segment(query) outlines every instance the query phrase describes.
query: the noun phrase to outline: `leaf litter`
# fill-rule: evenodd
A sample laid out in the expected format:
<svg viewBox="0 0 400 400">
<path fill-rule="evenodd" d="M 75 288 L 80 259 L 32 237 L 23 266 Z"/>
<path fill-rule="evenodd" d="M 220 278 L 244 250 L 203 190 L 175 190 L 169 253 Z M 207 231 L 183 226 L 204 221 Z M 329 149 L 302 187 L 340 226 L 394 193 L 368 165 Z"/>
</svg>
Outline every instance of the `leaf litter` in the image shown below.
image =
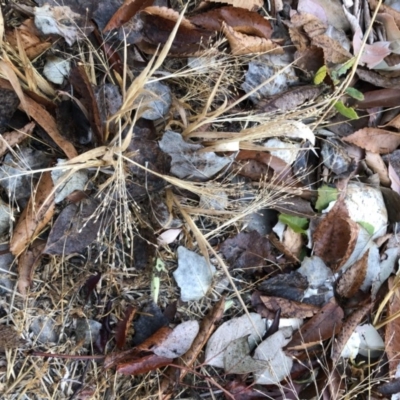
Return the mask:
<svg viewBox="0 0 400 400">
<path fill-rule="evenodd" d="M 353 396 L 388 396 L 397 376 L 399 347 L 396 340 L 398 247 L 396 222 L 400 222 L 398 155 L 398 103 L 393 91 L 398 87 L 398 46 L 400 18 L 392 3 L 304 0 L 289 5 L 276 1 L 264 9 L 260 1 L 191 1 L 183 8 L 179 2 L 127 1 L 67 1 L 62 6 L 52 1 L 26 5 L 3 5 L 0 126 L 1 133 L 0 228 L 6 263 L 1 268 L 0 347 L 13 356 L 1 357 L 0 387 L 8 399 L 18 398 L 23 394 L 40 398 L 108 398 L 111 394 L 128 398 L 188 398 L 194 389 L 203 398 L 304 398 Z M 56 376 L 62 377 L 60 386 L 44 386 Z M 385 363 L 390 367 L 385 377 L 380 374 Z M 33 372 L 40 366 L 44 379 Z"/>
</svg>

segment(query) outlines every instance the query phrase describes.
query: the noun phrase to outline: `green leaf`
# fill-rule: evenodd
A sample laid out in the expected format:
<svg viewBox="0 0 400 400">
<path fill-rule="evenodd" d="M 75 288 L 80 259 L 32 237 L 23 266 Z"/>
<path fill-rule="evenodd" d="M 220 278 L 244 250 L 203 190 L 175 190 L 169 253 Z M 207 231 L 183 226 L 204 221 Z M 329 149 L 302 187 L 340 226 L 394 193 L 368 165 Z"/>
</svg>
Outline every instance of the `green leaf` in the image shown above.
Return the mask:
<svg viewBox="0 0 400 400">
<path fill-rule="evenodd" d="M 339 67 L 336 71 L 337 76 L 339 77 L 342 75 L 343 75 L 353 66 L 356 59 L 357 58 L 353 57 Z"/>
<path fill-rule="evenodd" d="M 352 87 L 348 87 L 347 89 L 346 87 L 345 93 L 346 93 L 353 98 L 360 101 L 364 100 L 364 94 L 358 90 Z"/>
<path fill-rule="evenodd" d="M 374 226 L 367 222 L 363 221 L 357 221 L 357 223 L 367 231 L 369 235 L 373 235 L 375 230 Z"/>
<path fill-rule="evenodd" d="M 308 219 L 306 218 L 294 216 L 286 214 L 280 214 L 279 217 L 279 221 L 289 226 L 294 232 L 299 233 L 305 233 L 307 228 L 308 228 Z"/>
<path fill-rule="evenodd" d="M 156 263 L 153 268 L 152 274 L 151 287 L 151 295 L 153 300 L 157 305 L 160 288 L 160 276 L 162 271 L 167 272 L 164 262 L 161 259 L 157 258 Z"/>
<path fill-rule="evenodd" d="M 316 73 L 314 77 L 314 84 L 317 85 L 321 84 L 323 82 L 327 75 L 327 68 L 324 64 L 323 66 L 319 68 L 319 69 Z"/>
<path fill-rule="evenodd" d="M 337 199 L 338 195 L 338 190 L 335 188 L 331 187 L 327 185 L 324 185 L 319 188 L 318 189 L 318 197 L 315 206 L 316 209 L 320 212 L 328 206 L 330 202 L 334 201 Z"/>
<path fill-rule="evenodd" d="M 358 116 L 356 112 L 353 108 L 345 106 L 343 102 L 341 101 L 337 101 L 334 105 L 335 108 L 339 113 L 347 118 L 352 119 L 358 119 Z"/>
</svg>

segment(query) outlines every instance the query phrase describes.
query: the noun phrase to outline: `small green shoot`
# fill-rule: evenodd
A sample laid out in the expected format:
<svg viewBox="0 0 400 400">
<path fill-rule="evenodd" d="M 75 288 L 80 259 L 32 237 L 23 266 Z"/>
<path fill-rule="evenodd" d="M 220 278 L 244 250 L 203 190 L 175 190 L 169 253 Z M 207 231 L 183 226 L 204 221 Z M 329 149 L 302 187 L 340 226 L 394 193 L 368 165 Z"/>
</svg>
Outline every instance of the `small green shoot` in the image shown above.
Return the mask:
<svg viewBox="0 0 400 400">
<path fill-rule="evenodd" d="M 360 101 L 364 100 L 364 94 L 358 90 L 352 87 L 348 87 L 347 89 L 346 87 L 345 93 L 352 97 L 353 98 Z"/>
<path fill-rule="evenodd" d="M 339 113 L 347 118 L 352 119 L 357 119 L 359 118 L 358 115 L 354 109 L 354 108 L 349 107 L 345 106 L 343 102 L 341 101 L 337 101 L 334 105 L 335 108 Z"/>
<path fill-rule="evenodd" d="M 153 268 L 151 284 L 151 295 L 153 300 L 156 305 L 157 303 L 160 290 L 160 276 L 162 272 L 167 272 L 164 262 L 161 259 L 157 258 L 156 262 Z"/>
<path fill-rule="evenodd" d="M 279 217 L 279 221 L 289 226 L 294 232 L 299 233 L 305 233 L 307 228 L 308 228 L 308 222 L 309 222 L 307 218 L 299 217 L 286 214 L 280 214 Z"/>
<path fill-rule="evenodd" d="M 323 66 L 319 68 L 314 77 L 314 84 L 317 85 L 321 84 L 327 76 L 328 72 L 326 65 L 323 65 Z"/>
</svg>

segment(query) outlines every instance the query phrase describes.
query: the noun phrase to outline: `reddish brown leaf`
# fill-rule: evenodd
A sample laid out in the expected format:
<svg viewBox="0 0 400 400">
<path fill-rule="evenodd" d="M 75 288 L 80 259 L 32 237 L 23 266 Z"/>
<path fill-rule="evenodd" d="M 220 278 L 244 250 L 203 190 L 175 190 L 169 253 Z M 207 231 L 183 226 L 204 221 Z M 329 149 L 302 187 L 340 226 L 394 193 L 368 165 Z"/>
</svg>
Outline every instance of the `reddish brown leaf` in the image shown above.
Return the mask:
<svg viewBox="0 0 400 400">
<path fill-rule="evenodd" d="M 366 82 L 372 83 L 374 85 L 378 87 L 394 89 L 400 89 L 400 77 L 395 77 L 391 78 L 386 76 L 381 75 L 371 70 L 367 69 L 363 69 L 358 67 L 356 73 L 360 79 Z"/>
<path fill-rule="evenodd" d="M 358 234 L 358 225 L 350 219 L 345 203 L 341 200 L 338 200 L 333 208 L 319 224 L 313 234 L 314 254 L 322 258 L 327 265 L 334 271 L 338 270 L 346 261 L 351 254 L 355 246 Z"/>
<path fill-rule="evenodd" d="M 209 2 L 218 3 L 229 4 L 235 7 L 238 7 L 243 8 L 252 11 L 258 10 L 259 8 L 263 6 L 264 3 L 263 0 L 206 0 Z"/>
<path fill-rule="evenodd" d="M 398 317 L 391 321 L 386 324 L 385 331 L 385 346 L 386 352 L 389 362 L 389 370 L 390 376 L 392 379 L 395 375 L 398 365 L 400 361 L 400 318 Z M 396 277 L 390 277 L 388 281 L 388 290 L 392 290 L 394 293 L 388 303 L 387 312 L 387 318 L 389 318 L 396 314 L 400 312 L 400 288 L 398 285 L 394 287 Z"/>
<path fill-rule="evenodd" d="M 377 153 L 382 154 L 386 154 L 391 152 L 395 150 L 400 144 L 400 134 L 386 130 L 381 129 L 377 128 L 363 128 L 342 139 L 345 141 L 356 145 L 366 150 Z"/>
<path fill-rule="evenodd" d="M 136 347 L 138 351 L 152 351 L 152 349 L 155 345 L 159 345 L 165 341 L 172 331 L 172 329 L 171 328 L 167 326 L 163 326 L 147 339 L 139 345 Z"/>
<path fill-rule="evenodd" d="M 199 27 L 204 28 L 210 31 L 221 31 L 223 21 L 228 26 L 239 32 L 267 39 L 270 39 L 273 31 L 270 22 L 259 14 L 242 8 L 232 7 L 222 7 L 208 11 L 189 18 L 190 22 Z"/>
<path fill-rule="evenodd" d="M 118 364 L 116 371 L 125 375 L 136 375 L 143 374 L 168 365 L 172 363 L 173 360 L 168 358 L 158 356 L 154 354 L 150 354 L 137 359 L 135 359 L 125 363 Z"/>
<path fill-rule="evenodd" d="M 282 298 L 277 297 L 265 296 L 260 296 L 260 298 L 267 309 L 275 313 L 280 309 L 281 311 L 281 316 L 285 318 L 310 318 L 317 313 L 320 309 L 320 307 L 309 304 L 294 301 Z"/>
<path fill-rule="evenodd" d="M 131 328 L 132 322 L 137 310 L 133 307 L 129 305 L 125 311 L 125 313 L 124 318 L 117 323 L 115 334 L 116 343 L 118 348 L 121 349 L 124 347 L 128 334 L 129 329 Z"/>
<path fill-rule="evenodd" d="M 54 200 L 53 183 L 50 172 L 44 172 L 41 177 L 27 205 L 21 215 L 14 230 L 10 243 L 10 251 L 16 256 L 20 254 L 42 229 L 46 226 L 53 216 L 55 207 Z"/>
<path fill-rule="evenodd" d="M 332 354 L 332 360 L 334 364 L 338 361 L 341 354 L 350 337 L 353 333 L 356 327 L 358 326 L 365 315 L 370 309 L 372 307 L 372 303 L 367 305 L 363 306 L 354 312 L 349 316 L 345 320 L 336 340 L 334 342 Z"/>
<path fill-rule="evenodd" d="M 107 32 L 111 30 L 120 28 L 124 24 L 132 18 L 141 10 L 145 8 L 153 5 L 154 0 L 126 0 L 121 6 L 109 21 L 106 26 L 103 30 L 103 32 Z"/>
<path fill-rule="evenodd" d="M 34 243 L 21 254 L 18 261 L 18 290 L 22 295 L 26 295 L 28 289 L 31 285 L 33 277 L 35 270 L 41 259 L 45 245 L 45 241 L 37 239 Z"/>
<path fill-rule="evenodd" d="M 387 89 L 383 89 L 365 92 L 364 95 L 364 99 L 356 102 L 356 107 L 360 109 L 366 109 L 376 107 L 394 107 L 398 106 L 398 100 L 400 96 L 400 89 L 389 89 L 385 88 Z M 389 122 L 387 125 L 393 126 Z"/>
<path fill-rule="evenodd" d="M 325 340 L 330 339 L 341 330 L 344 313 L 341 307 L 337 304 L 335 299 L 333 297 L 319 312 L 297 331 L 295 332 L 291 341 L 287 346 L 289 349 L 296 346 L 319 342 Z"/>
</svg>

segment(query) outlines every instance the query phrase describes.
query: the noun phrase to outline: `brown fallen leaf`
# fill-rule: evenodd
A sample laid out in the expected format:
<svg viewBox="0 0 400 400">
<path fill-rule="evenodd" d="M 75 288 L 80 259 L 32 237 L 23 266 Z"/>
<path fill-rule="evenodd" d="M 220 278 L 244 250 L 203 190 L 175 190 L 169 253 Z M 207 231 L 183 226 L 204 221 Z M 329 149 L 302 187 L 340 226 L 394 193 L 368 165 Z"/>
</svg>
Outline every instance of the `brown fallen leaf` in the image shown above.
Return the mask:
<svg viewBox="0 0 400 400">
<path fill-rule="evenodd" d="M 21 254 L 18 260 L 18 279 L 17 284 L 19 292 L 24 296 L 27 294 L 27 290 L 31 285 L 36 267 L 38 266 L 42 256 L 45 245 L 45 241 L 40 239 L 36 239 L 34 243 Z"/>
<path fill-rule="evenodd" d="M 313 100 L 317 98 L 322 92 L 322 88 L 319 86 L 306 85 L 308 86 L 299 86 L 288 90 L 282 93 L 276 95 L 271 98 L 260 101 L 257 105 L 257 108 L 262 112 L 273 112 L 275 111 L 284 112 L 293 110 L 305 103 Z"/>
<path fill-rule="evenodd" d="M 189 21 L 198 27 L 212 31 L 222 31 L 224 23 L 234 31 L 249 35 L 255 36 L 266 39 L 270 39 L 273 32 L 272 26 L 270 22 L 259 14 L 242 8 L 232 7 L 221 7 L 190 17 Z"/>
<path fill-rule="evenodd" d="M 97 102 L 94 93 L 92 85 L 89 79 L 85 69 L 83 65 L 79 65 L 71 70 L 69 78 L 73 86 L 75 91 L 80 94 L 81 98 L 80 101 L 86 109 L 89 122 L 96 139 L 97 144 L 102 144 L 104 140 L 103 131 L 103 127 Z"/>
<path fill-rule="evenodd" d="M 158 356 L 154 354 L 149 354 L 136 359 L 131 360 L 127 362 L 121 363 L 117 365 L 116 371 L 122 374 L 127 375 L 137 375 L 146 373 L 154 370 L 160 368 L 164 367 L 172 363 L 173 360 L 168 358 Z"/>
<path fill-rule="evenodd" d="M 400 77 L 391 77 L 379 74 L 376 72 L 358 67 L 356 73 L 361 80 L 368 82 L 378 87 L 393 89 L 400 89 Z"/>
<path fill-rule="evenodd" d="M 336 289 L 338 294 L 343 297 L 348 298 L 352 297 L 359 291 L 361 286 L 364 281 L 367 272 L 368 264 L 369 251 L 367 251 L 362 258 L 354 263 L 351 267 L 347 269 L 339 279 L 337 285 Z"/>
<path fill-rule="evenodd" d="M 155 51 L 160 44 L 162 45 L 166 43 L 179 17 L 179 13 L 171 9 L 164 7 L 146 7 L 141 13 L 140 11 L 140 16 L 143 22 L 143 41 L 147 46 L 143 46 L 138 42 L 139 47 L 149 52 Z M 196 27 L 188 19 L 183 18 L 170 49 L 170 54 L 175 55 L 179 55 L 194 54 L 207 48 L 209 40 L 215 36 L 215 32 L 205 29 Z"/>
<path fill-rule="evenodd" d="M 364 99 L 356 102 L 355 107 L 359 109 L 366 109 L 376 107 L 395 107 L 398 105 L 398 101 L 400 94 L 400 89 L 391 89 L 385 88 L 387 89 L 382 89 L 365 92 L 363 93 Z M 388 123 L 385 125 L 395 126 Z"/>
<path fill-rule="evenodd" d="M 385 348 L 386 352 L 389 362 L 389 369 L 390 377 L 393 378 L 395 376 L 400 359 L 400 338 L 398 333 L 400 328 L 400 318 L 396 317 L 386 324 L 385 331 Z M 389 291 L 393 291 L 393 295 L 388 303 L 387 312 L 387 318 L 389 319 L 400 312 L 400 289 L 398 285 L 395 286 L 396 278 L 390 277 L 388 281 L 388 287 Z"/>
<path fill-rule="evenodd" d="M 339 306 L 333 297 L 324 307 L 319 310 L 319 312 L 297 331 L 294 334 L 291 341 L 287 346 L 288 349 L 300 345 L 305 345 L 330 339 L 335 335 L 340 332 L 342 326 L 342 322 L 344 314 L 343 309 Z"/>
<path fill-rule="evenodd" d="M 217 322 L 221 319 L 224 312 L 225 303 L 225 299 L 223 296 L 214 306 L 202 321 L 199 332 L 192 344 L 191 349 L 178 359 L 177 364 L 182 366 L 182 369 L 178 369 L 174 367 L 169 367 L 165 373 L 164 378 L 160 386 L 160 393 L 163 394 L 163 400 L 171 399 L 174 382 L 181 382 L 188 372 L 198 358 L 200 353 L 215 329 Z"/>
<path fill-rule="evenodd" d="M 338 361 L 342 352 L 350 337 L 353 333 L 355 329 L 360 323 L 366 314 L 371 308 L 373 304 L 368 304 L 362 306 L 347 317 L 343 323 L 342 328 L 338 334 L 337 339 L 333 342 L 332 359 L 334 364 Z"/>
<path fill-rule="evenodd" d="M 61 149 L 62 149 L 69 159 L 75 158 L 78 154 L 76 150 L 72 144 L 68 141 L 63 138 L 59 132 L 54 118 L 43 108 L 34 100 L 28 96 L 25 96 L 25 99 L 28 110 L 28 114 L 41 126 Z M 10 83 L 4 79 L 0 78 L 0 88 L 11 90 L 13 89 Z"/>
<path fill-rule="evenodd" d="M 153 5 L 154 0 L 128 0 L 124 2 L 109 21 L 103 30 L 104 33 L 112 30 L 117 29 L 127 22 L 132 18 L 141 10 L 145 8 Z"/>
<path fill-rule="evenodd" d="M 115 336 L 116 344 L 119 349 L 122 349 L 125 345 L 126 340 L 128 336 L 128 332 L 131 328 L 133 319 L 136 313 L 137 309 L 129 305 L 125 311 L 125 313 L 124 318 L 118 322 L 116 328 L 115 332 Z"/>
<path fill-rule="evenodd" d="M 316 314 L 320 309 L 320 307 L 313 305 L 294 301 L 282 298 L 269 296 L 262 296 L 261 294 L 260 298 L 263 303 L 267 309 L 275 313 L 281 308 L 281 316 L 285 318 L 310 318 Z"/>
<path fill-rule="evenodd" d="M 335 272 L 344 264 L 353 251 L 356 243 L 359 228 L 357 224 L 349 218 L 349 215 L 344 201 L 340 199 L 336 203 L 334 207 L 330 210 L 326 216 L 318 225 L 313 235 L 314 250 L 314 254 L 318 256 Z"/>
<path fill-rule="evenodd" d="M 53 216 L 55 207 L 53 191 L 54 187 L 50 171 L 46 171 L 42 175 L 30 199 L 27 205 L 20 216 L 13 232 L 13 235 L 10 241 L 10 250 L 13 255 L 17 256 L 21 254 L 32 240 L 39 234 L 42 229 L 46 226 Z"/>
<path fill-rule="evenodd" d="M 385 154 L 393 152 L 400 144 L 400 134 L 386 130 L 378 128 L 363 128 L 342 139 L 346 142 L 354 144 L 366 150 L 377 153 L 381 154 Z"/>
<path fill-rule="evenodd" d="M 237 31 L 233 28 L 225 23 L 223 23 L 223 32 L 228 40 L 233 55 L 243 55 L 255 53 L 263 53 L 268 52 L 271 54 L 283 54 L 284 52 L 283 48 L 271 40 L 263 37 L 256 36 L 252 36 Z"/>
<path fill-rule="evenodd" d="M 13 147 L 20 143 L 31 135 L 35 127 L 35 123 L 31 122 L 26 125 L 20 129 L 13 131 L 4 133 L 0 138 L 0 158 L 6 153 Z"/>
<path fill-rule="evenodd" d="M 389 176 L 388 169 L 388 168 L 382 158 L 379 154 L 367 151 L 366 152 L 365 157 L 365 161 L 367 165 L 373 172 L 378 174 L 380 183 L 382 185 L 389 187 L 391 183 L 391 180 Z"/>
</svg>

